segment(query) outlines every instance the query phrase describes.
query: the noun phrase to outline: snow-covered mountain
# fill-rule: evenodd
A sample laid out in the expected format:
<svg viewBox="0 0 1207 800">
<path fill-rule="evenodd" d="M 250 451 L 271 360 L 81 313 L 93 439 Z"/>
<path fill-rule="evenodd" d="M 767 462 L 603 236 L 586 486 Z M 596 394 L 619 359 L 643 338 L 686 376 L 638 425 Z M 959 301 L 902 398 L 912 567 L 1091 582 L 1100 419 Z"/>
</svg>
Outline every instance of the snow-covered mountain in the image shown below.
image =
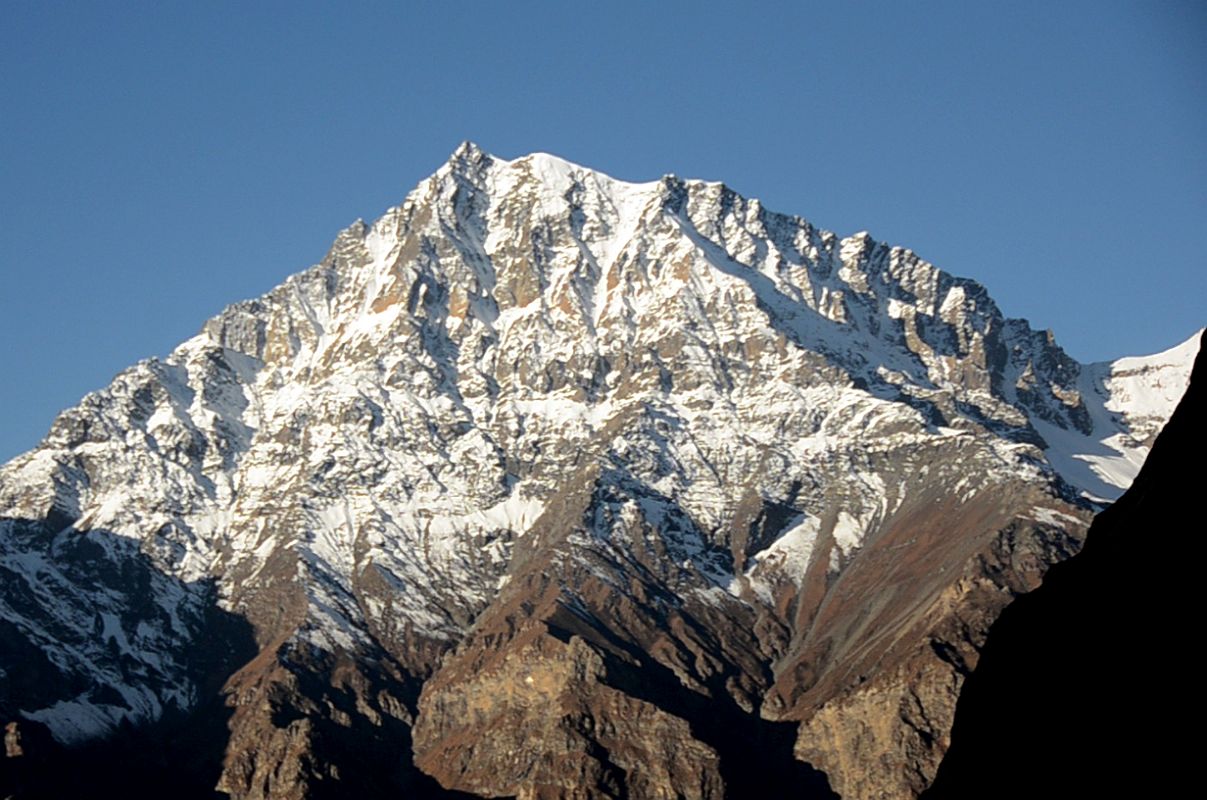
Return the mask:
<svg viewBox="0 0 1207 800">
<path fill-rule="evenodd" d="M 808 761 L 851 797 L 908 796 L 924 787 L 945 747 L 955 694 L 996 611 L 1077 547 L 1095 507 L 1125 489 L 1187 382 L 1196 341 L 1153 357 L 1082 366 L 1025 321 L 1005 318 L 981 286 L 861 233 L 843 239 L 712 183 L 674 178 L 631 185 L 542 153 L 506 162 L 468 144 L 378 221 L 343 230 L 325 259 L 258 299 L 231 305 L 165 359 L 142 361 L 58 417 L 41 446 L 0 468 L 0 718 L 43 725 L 65 746 L 197 711 L 220 686 L 229 708 L 215 783 L 235 797 L 317 796 L 331 786 L 381 793 L 398 783 L 502 796 L 718 796 L 787 784 Z M 767 761 L 757 776 L 734 771 L 739 758 Z"/>
</svg>

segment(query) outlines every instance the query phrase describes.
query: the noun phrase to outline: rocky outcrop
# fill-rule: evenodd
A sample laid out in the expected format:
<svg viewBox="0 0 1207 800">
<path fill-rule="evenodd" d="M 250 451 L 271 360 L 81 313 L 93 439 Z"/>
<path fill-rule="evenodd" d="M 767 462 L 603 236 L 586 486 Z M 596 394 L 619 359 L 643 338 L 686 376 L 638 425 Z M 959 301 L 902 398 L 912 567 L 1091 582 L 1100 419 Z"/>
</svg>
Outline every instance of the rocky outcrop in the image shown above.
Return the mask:
<svg viewBox="0 0 1207 800">
<path fill-rule="evenodd" d="M 40 446 L 0 468 L 0 722 L 43 723 L 68 762 L 134 740 L 170 764 L 190 724 L 210 738 L 188 785 L 241 798 L 464 793 L 526 797 L 851 795 L 909 797 L 927 783 L 946 747 L 953 700 L 997 611 L 1078 548 L 1092 510 L 1131 480 L 1168 392 L 1186 370 L 1177 354 L 1120 367 L 1077 364 L 1046 334 L 1003 316 L 982 287 L 863 234 L 841 238 L 712 183 L 672 178 L 631 185 L 542 154 L 504 162 L 468 144 L 378 221 L 345 229 L 325 259 L 260 298 L 232 305 L 166 358 L 140 362 L 60 416 Z"/>
<path fill-rule="evenodd" d="M 725 796 L 718 752 L 693 736 L 688 721 L 607 685 L 603 657 L 575 635 L 565 642 L 545 635 L 469 678 L 444 677 L 433 685 L 421 709 L 422 724 L 416 731 L 420 767 L 449 786 L 490 795 L 504 794 L 527 798 L 582 797 L 716 798 Z"/>
</svg>

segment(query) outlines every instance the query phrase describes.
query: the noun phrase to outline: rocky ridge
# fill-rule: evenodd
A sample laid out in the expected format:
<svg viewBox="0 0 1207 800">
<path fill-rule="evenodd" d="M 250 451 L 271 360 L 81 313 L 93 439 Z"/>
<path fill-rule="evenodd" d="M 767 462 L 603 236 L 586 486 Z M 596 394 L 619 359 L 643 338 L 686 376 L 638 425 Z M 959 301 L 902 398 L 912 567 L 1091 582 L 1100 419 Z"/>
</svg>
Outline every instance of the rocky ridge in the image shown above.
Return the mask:
<svg viewBox="0 0 1207 800">
<path fill-rule="evenodd" d="M 209 707 L 220 745 L 208 780 L 235 798 L 312 797 L 349 790 L 535 797 L 718 797 L 802 785 L 859 797 L 911 797 L 927 785 L 946 748 L 956 696 L 998 611 L 1078 548 L 1095 507 L 1125 489 L 1186 383 L 1193 348 L 1105 365 L 1078 365 L 1048 335 L 1002 315 L 982 287 L 863 234 L 841 238 L 712 183 L 674 178 L 631 185 L 543 154 L 504 162 L 468 144 L 378 221 L 342 231 L 325 260 L 258 299 L 232 305 L 166 358 L 141 362 L 58 417 L 42 444 L 0 470 L 0 718 L 44 727 L 68 749 Z"/>
</svg>

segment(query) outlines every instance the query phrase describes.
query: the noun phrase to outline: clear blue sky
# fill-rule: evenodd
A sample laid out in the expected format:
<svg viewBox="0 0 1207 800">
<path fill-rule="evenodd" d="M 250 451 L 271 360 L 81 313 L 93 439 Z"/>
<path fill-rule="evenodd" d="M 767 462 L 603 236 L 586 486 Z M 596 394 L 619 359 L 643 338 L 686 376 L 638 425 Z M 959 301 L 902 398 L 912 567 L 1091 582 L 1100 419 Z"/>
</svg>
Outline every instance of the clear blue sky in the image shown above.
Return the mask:
<svg viewBox="0 0 1207 800">
<path fill-rule="evenodd" d="M 0 460 L 36 444 L 56 413 L 140 358 L 165 353 L 229 302 L 256 295 L 321 258 L 336 232 L 358 217 L 375 218 L 468 138 L 505 158 L 545 150 L 625 179 L 646 180 L 668 173 L 714 179 L 841 234 L 867 229 L 877 238 L 909 247 L 950 272 L 982 281 L 1007 313 L 1053 329 L 1069 353 L 1084 361 L 1151 352 L 1177 343 L 1207 321 L 1207 44 L 1207 3 L 1195 2 L 832 3 L 829 9 L 805 3 L 422 3 L 406 4 L 219 2 L 66 3 L 6 0 L 0 11 Z"/>
</svg>

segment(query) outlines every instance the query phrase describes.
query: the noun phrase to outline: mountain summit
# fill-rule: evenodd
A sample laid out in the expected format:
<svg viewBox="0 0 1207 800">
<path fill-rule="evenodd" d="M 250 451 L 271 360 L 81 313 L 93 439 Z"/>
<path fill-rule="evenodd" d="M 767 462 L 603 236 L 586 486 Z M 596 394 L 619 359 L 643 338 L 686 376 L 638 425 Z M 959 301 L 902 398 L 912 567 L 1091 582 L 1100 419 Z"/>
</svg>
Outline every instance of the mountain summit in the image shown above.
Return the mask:
<svg viewBox="0 0 1207 800">
<path fill-rule="evenodd" d="M 1127 487 L 1188 379 L 1194 342 L 1155 357 L 1082 366 L 1025 321 L 1005 318 L 982 287 L 863 234 L 842 238 L 713 183 L 675 178 L 630 184 L 541 153 L 505 162 L 468 143 L 379 220 L 342 231 L 324 260 L 259 298 L 230 306 L 164 359 L 140 362 L 57 418 L 43 443 L 0 469 L 0 722 L 49 731 L 58 745 L 48 764 L 148 730 L 147 781 L 202 729 L 212 747 L 187 779 L 238 798 L 315 797 L 336 793 L 558 797 L 737 797 L 801 786 L 858 797 L 911 797 L 927 785 L 947 745 L 955 698 L 998 611 L 1079 547 L 1093 511 Z M 67 778 L 27 770 L 27 787 Z"/>
</svg>

